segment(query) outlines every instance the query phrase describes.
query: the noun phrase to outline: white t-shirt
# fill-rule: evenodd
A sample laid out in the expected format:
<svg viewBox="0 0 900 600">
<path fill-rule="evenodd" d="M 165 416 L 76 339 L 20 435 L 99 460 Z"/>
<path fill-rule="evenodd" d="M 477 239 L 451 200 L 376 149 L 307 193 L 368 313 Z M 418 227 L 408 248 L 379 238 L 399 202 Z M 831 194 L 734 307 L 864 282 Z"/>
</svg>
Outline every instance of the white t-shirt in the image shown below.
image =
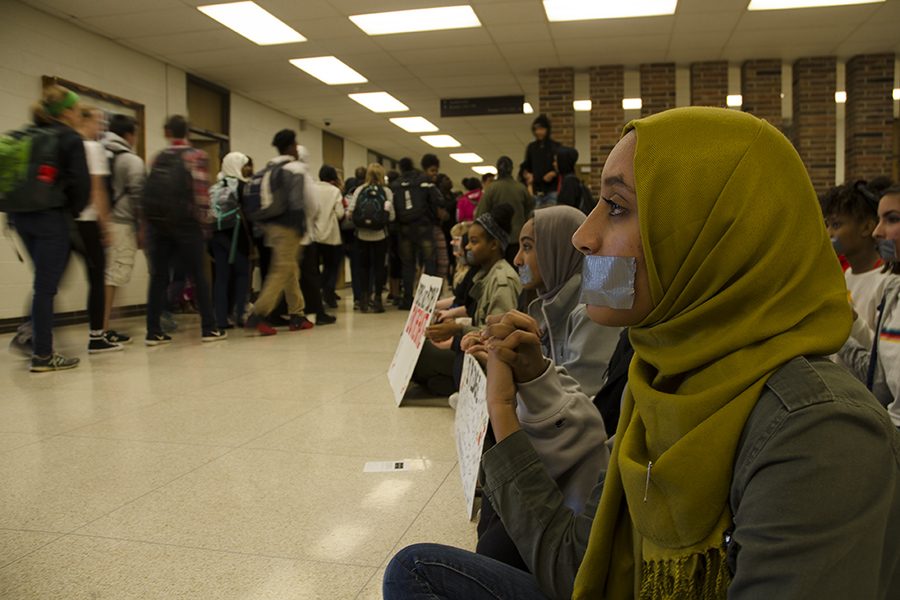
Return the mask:
<svg viewBox="0 0 900 600">
<path fill-rule="evenodd" d="M 100 142 L 89 140 L 84 140 L 84 145 L 87 165 L 90 176 L 102 176 L 107 177 L 111 175 L 109 168 L 109 161 L 106 150 Z M 77 221 L 95 221 L 99 218 L 96 210 L 90 203 L 80 214 Z"/>
<path fill-rule="evenodd" d="M 852 305 L 869 330 L 874 330 L 877 325 L 877 308 L 882 298 L 886 282 L 889 274 L 882 272 L 882 267 L 877 268 L 860 274 L 854 274 L 850 268 L 845 271 L 845 279 L 850 295 L 850 300 Z M 864 346 L 871 346 L 872 340 L 859 339 L 859 343 Z"/>
</svg>

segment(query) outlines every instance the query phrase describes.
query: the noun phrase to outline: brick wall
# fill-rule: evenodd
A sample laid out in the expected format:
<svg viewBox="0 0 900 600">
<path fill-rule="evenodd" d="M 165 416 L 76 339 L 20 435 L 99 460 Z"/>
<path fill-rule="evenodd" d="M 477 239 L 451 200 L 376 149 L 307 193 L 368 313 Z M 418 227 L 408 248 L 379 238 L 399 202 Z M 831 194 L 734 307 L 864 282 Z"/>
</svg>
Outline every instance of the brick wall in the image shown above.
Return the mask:
<svg viewBox="0 0 900 600">
<path fill-rule="evenodd" d="M 806 166 L 816 191 L 821 194 L 834 185 L 835 176 L 836 130 L 836 111 L 834 99 L 836 88 L 836 57 L 811 57 L 798 59 L 793 66 L 793 113 L 792 140 Z"/>
<path fill-rule="evenodd" d="M 780 59 L 761 59 L 744 61 L 741 70 L 741 91 L 743 102 L 742 110 L 764 119 L 776 127 L 782 128 L 782 102 L 781 97 L 782 79 L 782 64 Z"/>
<path fill-rule="evenodd" d="M 892 175 L 894 142 L 893 137 L 893 109 L 892 92 L 894 77 L 894 55 L 890 54 L 858 55 L 846 63 L 846 88 L 847 94 L 846 113 L 845 180 L 870 179 L 878 175 Z"/>
<path fill-rule="evenodd" d="M 541 68 L 539 72 L 539 105 L 538 112 L 547 115 L 551 120 L 553 131 L 553 139 L 567 146 L 575 147 L 575 115 L 573 106 L 574 96 L 574 68 Z"/>
<path fill-rule="evenodd" d="M 624 111 L 621 103 L 624 93 L 624 67 L 620 65 L 592 67 L 589 72 L 589 87 L 592 104 L 590 115 L 591 188 L 596 198 L 599 193 L 603 165 L 611 150 L 619 139 L 624 122 Z"/>
<path fill-rule="evenodd" d="M 691 91 L 691 106 L 706 106 L 725 107 L 728 90 L 728 61 L 711 61 L 691 64 L 690 69 Z"/>
<path fill-rule="evenodd" d="M 640 86 L 642 102 L 641 116 L 643 117 L 676 107 L 676 67 L 674 63 L 655 63 L 653 64 L 641 64 L 640 69 Z"/>
</svg>

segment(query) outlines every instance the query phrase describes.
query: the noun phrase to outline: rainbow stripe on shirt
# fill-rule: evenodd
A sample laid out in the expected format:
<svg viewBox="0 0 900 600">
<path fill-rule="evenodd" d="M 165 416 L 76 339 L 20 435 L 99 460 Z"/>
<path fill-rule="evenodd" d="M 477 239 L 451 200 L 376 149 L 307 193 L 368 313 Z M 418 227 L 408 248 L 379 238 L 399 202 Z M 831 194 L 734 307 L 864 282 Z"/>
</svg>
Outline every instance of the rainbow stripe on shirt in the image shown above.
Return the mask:
<svg viewBox="0 0 900 600">
<path fill-rule="evenodd" d="M 891 329 L 883 328 L 880 334 L 880 339 L 886 341 L 897 343 L 900 343 L 900 330 L 896 329 Z"/>
</svg>

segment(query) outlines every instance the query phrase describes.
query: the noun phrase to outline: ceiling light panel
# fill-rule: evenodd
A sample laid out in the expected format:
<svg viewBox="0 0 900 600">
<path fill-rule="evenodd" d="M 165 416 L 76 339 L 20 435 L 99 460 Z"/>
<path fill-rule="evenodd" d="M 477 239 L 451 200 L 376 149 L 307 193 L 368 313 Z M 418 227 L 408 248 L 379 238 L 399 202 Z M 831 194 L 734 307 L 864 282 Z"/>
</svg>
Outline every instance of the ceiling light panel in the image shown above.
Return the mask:
<svg viewBox="0 0 900 600">
<path fill-rule="evenodd" d="M 351 99 L 372 111 L 376 113 L 380 113 L 401 112 L 409 110 L 407 106 L 386 92 L 370 92 L 368 93 L 354 93 L 348 95 Z"/>
<path fill-rule="evenodd" d="M 471 6 L 463 5 L 422 9 L 418 9 L 354 15 L 349 17 L 351 21 L 370 36 L 415 32 L 446 30 L 480 27 L 481 23 Z"/>
<path fill-rule="evenodd" d="M 439 128 L 426 119 L 420 116 L 416 116 L 414 117 L 403 117 L 391 118 L 390 122 L 410 133 L 425 133 L 438 131 Z"/>
<path fill-rule="evenodd" d="M 603 19 L 612 19 L 670 15 L 674 14 L 677 4 L 677 0 L 634 0 L 627 2 L 619 0 L 543 0 L 544 9 L 550 22 L 560 22 Z"/>
<path fill-rule="evenodd" d="M 577 100 L 573 102 L 573 107 L 575 111 L 584 112 L 590 111 L 592 107 L 592 100 Z"/>
<path fill-rule="evenodd" d="M 329 85 L 337 85 L 367 83 L 368 79 L 332 55 L 320 57 L 304 58 L 293 59 L 288 62 L 310 75 Z"/>
<path fill-rule="evenodd" d="M 480 166 L 473 167 L 473 171 L 481 175 L 490 174 L 497 175 L 497 169 L 493 166 L 484 165 Z"/>
<path fill-rule="evenodd" d="M 473 153 L 451 153 L 450 157 L 460 163 L 465 164 L 478 163 L 483 162 L 483 158 L 477 154 Z"/>
<path fill-rule="evenodd" d="M 808 8 L 827 7 L 855 5 L 885 2 L 885 0 L 751 0 L 747 10 L 753 11 L 774 10 Z"/>
<path fill-rule="evenodd" d="M 199 6 L 198 10 L 244 37 L 259 45 L 271 45 L 304 42 L 306 38 L 270 13 L 252 1 L 238 2 Z"/>
<path fill-rule="evenodd" d="M 426 135 L 421 137 L 421 139 L 433 147 L 438 148 L 453 148 L 460 147 L 461 143 L 450 135 Z"/>
</svg>

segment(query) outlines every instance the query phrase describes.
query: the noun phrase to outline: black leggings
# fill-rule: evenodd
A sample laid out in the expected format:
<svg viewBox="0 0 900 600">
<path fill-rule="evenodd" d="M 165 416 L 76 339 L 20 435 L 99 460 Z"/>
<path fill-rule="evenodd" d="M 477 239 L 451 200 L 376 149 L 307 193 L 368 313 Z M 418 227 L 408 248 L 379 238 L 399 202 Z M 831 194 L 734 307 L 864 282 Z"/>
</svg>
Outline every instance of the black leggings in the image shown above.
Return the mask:
<svg viewBox="0 0 900 600">
<path fill-rule="evenodd" d="M 73 250 L 84 258 L 89 287 L 87 306 L 91 331 L 99 331 L 103 330 L 105 306 L 105 252 L 102 242 L 102 236 L 98 221 L 76 221 L 82 244 L 74 244 Z"/>
</svg>

